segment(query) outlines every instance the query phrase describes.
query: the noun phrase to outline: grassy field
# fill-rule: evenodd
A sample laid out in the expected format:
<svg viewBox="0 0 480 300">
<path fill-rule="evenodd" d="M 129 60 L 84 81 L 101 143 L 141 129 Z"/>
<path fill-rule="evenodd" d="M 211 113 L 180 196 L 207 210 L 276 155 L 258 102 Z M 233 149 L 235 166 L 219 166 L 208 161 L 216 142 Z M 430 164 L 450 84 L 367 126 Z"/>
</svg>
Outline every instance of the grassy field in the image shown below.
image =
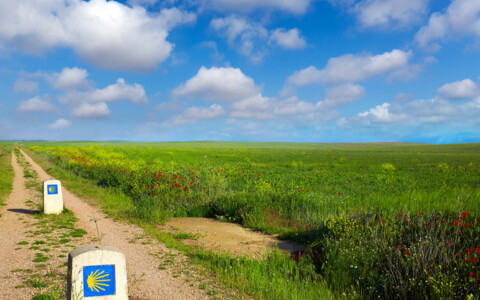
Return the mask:
<svg viewBox="0 0 480 300">
<path fill-rule="evenodd" d="M 266 261 L 237 260 L 208 253 L 192 252 L 192 259 L 208 266 L 225 283 L 259 298 L 312 298 L 317 294 L 365 298 L 452 298 L 479 297 L 480 221 L 480 144 L 448 145 L 395 144 L 303 144 L 281 143 L 128 143 L 116 142 L 100 143 L 76 142 L 72 143 L 28 143 L 27 147 L 69 176 L 77 176 L 87 183 L 109 191 L 108 207 L 116 206 L 115 215 L 139 223 L 154 224 L 175 216 L 213 217 L 303 242 L 309 246 L 307 253 L 300 253 L 299 263 L 277 254 L 271 255 Z M 116 196 L 123 199 L 115 204 Z"/>
<path fill-rule="evenodd" d="M 11 154 L 13 147 L 13 143 L 5 142 L 0 142 L 0 175 L 1 173 L 0 180 L 0 206 L 6 198 L 7 198 L 11 191 L 12 187 L 13 175 L 13 171 L 11 163 Z"/>
</svg>

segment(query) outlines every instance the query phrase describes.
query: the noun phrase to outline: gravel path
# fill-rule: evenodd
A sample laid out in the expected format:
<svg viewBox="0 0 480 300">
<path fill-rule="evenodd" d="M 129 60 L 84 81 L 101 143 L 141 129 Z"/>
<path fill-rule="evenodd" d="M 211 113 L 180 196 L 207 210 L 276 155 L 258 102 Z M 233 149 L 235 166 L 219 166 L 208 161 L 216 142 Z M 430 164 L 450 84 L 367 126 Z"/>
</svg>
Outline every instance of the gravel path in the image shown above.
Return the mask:
<svg viewBox="0 0 480 300">
<path fill-rule="evenodd" d="M 182 256 L 154 240 L 148 243 L 138 243 L 138 238 L 144 236 L 143 230 L 135 226 L 112 221 L 96 207 L 92 207 L 71 193 L 64 186 L 62 188 L 65 207 L 74 212 L 75 216 L 78 220 L 76 226 L 87 231 L 86 235 L 76 241 L 76 246 L 92 244 L 92 240 L 98 239 L 97 226 L 101 236 L 101 244 L 116 247 L 126 255 L 130 299 L 206 299 L 210 298 L 204 290 L 193 287 L 185 281 L 185 276 L 174 277 L 175 270 L 159 268 L 160 261 L 159 257 L 165 254 Z M 26 248 L 19 248 L 18 243 L 27 238 L 28 222 L 22 220 L 28 217 L 34 219 L 27 213 L 32 209 L 24 204 L 29 198 L 29 192 L 26 188 L 23 176 L 23 168 L 18 164 L 14 155 L 11 156 L 15 174 L 12 193 L 6 201 L 6 206 L 1 208 L 0 227 L 0 257 L 4 259 L 0 264 L 0 299 L 31 299 L 34 293 L 27 289 L 21 289 L 22 296 L 15 287 L 22 284 L 22 280 L 12 274 L 11 270 L 34 268 L 34 252 Z M 21 151 L 25 158 L 36 172 L 40 181 L 51 179 L 49 175 L 25 153 Z M 93 216 L 97 220 L 96 224 L 92 220 Z"/>
<path fill-rule="evenodd" d="M 31 196 L 25 187 L 25 180 L 23 176 L 23 168 L 17 163 L 15 155 L 12 155 L 12 163 L 14 171 L 13 189 L 10 195 L 5 202 L 7 205 L 0 209 L 1 216 L 0 219 L 0 256 L 1 260 L 0 265 L 0 299 L 31 299 L 35 292 L 32 289 L 22 290 L 15 288 L 23 284 L 23 279 L 15 275 L 12 271 L 23 269 L 31 269 L 35 267 L 32 261 L 34 258 L 34 253 L 25 247 L 19 247 L 18 243 L 28 239 L 26 231 L 29 229 L 29 222 L 24 223 L 24 219 L 32 218 L 28 214 L 30 208 L 25 203 Z"/>
</svg>

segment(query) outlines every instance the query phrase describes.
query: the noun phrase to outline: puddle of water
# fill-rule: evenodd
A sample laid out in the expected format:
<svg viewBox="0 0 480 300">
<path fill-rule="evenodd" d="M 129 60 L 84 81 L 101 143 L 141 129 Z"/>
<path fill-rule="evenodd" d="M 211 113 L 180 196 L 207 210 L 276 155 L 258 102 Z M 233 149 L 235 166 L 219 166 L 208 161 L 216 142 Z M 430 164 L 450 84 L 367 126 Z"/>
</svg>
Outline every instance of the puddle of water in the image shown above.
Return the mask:
<svg viewBox="0 0 480 300">
<path fill-rule="evenodd" d="M 172 231 L 179 231 L 198 235 L 195 240 L 186 239 L 185 243 L 191 245 L 201 245 L 206 249 L 221 252 L 228 252 L 233 256 L 250 256 L 257 259 L 262 258 L 266 251 L 276 246 L 281 250 L 292 253 L 305 250 L 303 245 L 291 241 L 279 240 L 275 236 L 267 235 L 245 228 L 239 224 L 227 223 L 213 219 L 203 218 L 174 218 L 161 227 L 165 230 Z"/>
</svg>

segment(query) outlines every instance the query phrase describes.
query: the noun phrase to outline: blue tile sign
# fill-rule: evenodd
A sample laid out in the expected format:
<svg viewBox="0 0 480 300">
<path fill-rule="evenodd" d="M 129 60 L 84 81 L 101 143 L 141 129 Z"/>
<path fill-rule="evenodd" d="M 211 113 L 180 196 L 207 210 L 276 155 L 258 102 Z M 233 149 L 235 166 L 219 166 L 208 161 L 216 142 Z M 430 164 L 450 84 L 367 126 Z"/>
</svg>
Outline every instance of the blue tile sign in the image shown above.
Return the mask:
<svg viewBox="0 0 480 300">
<path fill-rule="evenodd" d="M 56 185 L 47 185 L 47 194 L 49 195 L 53 195 L 58 194 L 58 186 Z"/>
<path fill-rule="evenodd" d="M 84 297 L 91 297 L 111 295 L 115 295 L 115 265 L 99 265 L 95 266 L 83 266 L 83 283 Z"/>
</svg>

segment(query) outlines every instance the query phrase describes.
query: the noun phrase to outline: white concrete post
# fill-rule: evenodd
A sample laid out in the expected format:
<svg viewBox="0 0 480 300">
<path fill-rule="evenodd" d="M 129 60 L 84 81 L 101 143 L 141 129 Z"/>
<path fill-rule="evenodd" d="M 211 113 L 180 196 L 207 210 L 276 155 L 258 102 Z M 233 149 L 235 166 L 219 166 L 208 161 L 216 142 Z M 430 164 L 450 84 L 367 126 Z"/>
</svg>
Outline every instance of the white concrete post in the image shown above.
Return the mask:
<svg viewBox="0 0 480 300">
<path fill-rule="evenodd" d="M 90 297 L 95 300 L 121 300 L 128 299 L 128 293 L 126 264 L 124 254 L 114 247 L 104 246 L 88 245 L 77 248 L 68 255 L 68 269 L 67 300 L 82 299 L 87 299 Z"/>
<path fill-rule="evenodd" d="M 56 180 L 48 180 L 43 182 L 43 188 L 44 197 L 43 201 L 44 213 L 47 214 L 58 214 L 62 213 L 63 209 L 63 203 L 62 190 L 60 181 Z"/>
</svg>

